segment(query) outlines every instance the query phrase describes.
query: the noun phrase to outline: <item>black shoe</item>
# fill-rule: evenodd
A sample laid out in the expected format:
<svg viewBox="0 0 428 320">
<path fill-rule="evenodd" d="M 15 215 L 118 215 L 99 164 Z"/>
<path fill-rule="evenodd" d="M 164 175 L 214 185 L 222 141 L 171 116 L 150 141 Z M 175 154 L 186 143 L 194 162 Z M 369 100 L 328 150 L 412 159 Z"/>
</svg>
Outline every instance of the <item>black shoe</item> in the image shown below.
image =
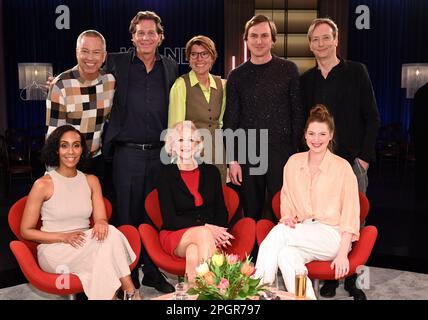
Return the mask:
<svg viewBox="0 0 428 320">
<path fill-rule="evenodd" d="M 362 290 L 355 287 L 356 288 L 352 288 L 348 290 L 347 290 L 350 296 L 351 296 L 355 299 L 353 300 L 367 300 L 367 298 L 365 294 Z"/>
<path fill-rule="evenodd" d="M 86 297 L 85 293 L 81 292 L 82 293 L 78 293 L 75 295 L 75 299 L 78 300 L 88 300 L 87 295 Z"/>
<path fill-rule="evenodd" d="M 367 300 L 367 298 L 364 292 L 360 289 L 356 287 L 356 276 L 353 275 L 345 279 L 344 289 L 349 293 L 349 295 L 353 297 L 355 301 L 356 300 Z"/>
<path fill-rule="evenodd" d="M 326 280 L 320 290 L 320 294 L 323 298 L 324 297 L 330 298 L 335 296 L 336 294 L 336 289 L 339 285 L 339 282 L 336 280 Z"/>
<path fill-rule="evenodd" d="M 145 274 L 142 280 L 141 284 L 145 286 L 153 287 L 158 291 L 164 293 L 171 293 L 175 291 L 175 288 L 170 283 L 166 281 L 166 276 L 162 273 L 158 271 L 156 272 L 152 272 L 148 274 Z"/>
</svg>

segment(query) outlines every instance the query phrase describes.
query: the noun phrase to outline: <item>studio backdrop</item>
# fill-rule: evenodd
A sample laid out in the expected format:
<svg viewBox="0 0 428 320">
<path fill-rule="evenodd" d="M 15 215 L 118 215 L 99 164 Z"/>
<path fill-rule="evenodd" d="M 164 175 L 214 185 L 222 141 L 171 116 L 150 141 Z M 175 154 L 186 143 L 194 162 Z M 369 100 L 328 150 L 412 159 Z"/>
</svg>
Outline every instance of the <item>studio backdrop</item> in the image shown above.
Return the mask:
<svg viewBox="0 0 428 320">
<path fill-rule="evenodd" d="M 138 11 L 152 10 L 161 17 L 165 30 L 165 40 L 159 49 L 160 53 L 169 55 L 180 64 L 180 74 L 188 72 L 188 66 L 184 53 L 185 44 L 192 36 L 200 34 L 207 35 L 216 43 L 219 56 L 211 72 L 224 77 L 223 44 L 224 27 L 223 14 L 223 1 L 219 0 L 74 0 L 4 0 L 2 21 L 4 33 L 4 45 L 8 123 L 8 128 L 34 128 L 43 127 L 45 123 L 45 101 L 22 100 L 18 76 L 18 63 L 51 63 L 53 74 L 56 75 L 76 65 L 75 49 L 77 36 L 86 29 L 96 29 L 103 34 L 107 42 L 107 51 L 112 52 L 127 50 L 132 47 L 131 36 L 128 31 L 130 21 Z"/>
</svg>

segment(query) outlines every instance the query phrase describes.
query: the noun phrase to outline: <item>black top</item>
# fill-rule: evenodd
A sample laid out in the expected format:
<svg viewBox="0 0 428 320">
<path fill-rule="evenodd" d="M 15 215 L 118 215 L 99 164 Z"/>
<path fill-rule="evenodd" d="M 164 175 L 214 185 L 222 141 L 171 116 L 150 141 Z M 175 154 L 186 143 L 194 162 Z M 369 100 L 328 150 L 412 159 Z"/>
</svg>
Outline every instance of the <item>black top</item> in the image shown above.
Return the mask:
<svg viewBox="0 0 428 320">
<path fill-rule="evenodd" d="M 300 78 L 300 82 L 302 94 L 302 99 L 305 110 L 308 115 L 311 108 L 316 104 L 323 104 L 327 107 L 334 117 L 336 129 L 336 146 L 335 153 L 340 156 L 346 159 L 352 164 L 356 157 L 368 162 L 375 160 L 375 146 L 377 134 L 380 123 L 379 115 L 371 82 L 365 66 L 361 63 L 340 59 L 340 63 L 331 70 L 325 80 L 317 66 L 305 72 Z"/>
<path fill-rule="evenodd" d="M 299 84 L 299 76 L 297 66 L 288 60 L 274 56 L 269 62 L 259 65 L 254 64 L 249 60 L 232 71 L 229 75 L 226 88 L 227 104 L 223 120 L 223 129 L 230 129 L 235 130 L 239 128 L 248 129 L 268 129 L 269 144 L 280 144 L 291 149 L 294 154 L 303 134 L 304 112 L 300 101 Z"/>
<path fill-rule="evenodd" d="M 128 92 L 127 103 L 128 108 L 126 124 L 117 137 L 116 141 L 122 142 L 145 143 L 150 143 L 159 141 L 161 132 L 167 127 L 168 104 L 168 100 L 165 94 L 165 86 L 163 66 L 158 56 L 152 69 L 148 74 L 144 63 L 135 54 L 129 70 Z"/>
<path fill-rule="evenodd" d="M 107 128 L 105 126 L 105 137 L 103 140 L 103 154 L 108 157 L 112 155 L 112 147 L 117 138 L 118 134 L 127 126 L 128 112 L 128 97 L 129 85 L 128 87 L 131 65 L 134 55 L 134 49 L 127 52 L 113 53 L 109 53 L 104 68 L 105 71 L 113 74 L 116 79 L 116 86 L 112 109 Z M 159 84 L 163 89 L 167 106 L 169 102 L 169 91 L 177 77 L 178 73 L 178 67 L 176 62 L 171 58 L 159 55 L 163 68 L 163 78 L 164 84 Z M 140 126 L 146 126 L 148 123 L 144 123 Z M 167 111 L 165 111 L 165 117 L 167 117 Z M 159 136 L 155 141 L 159 141 Z"/>
<path fill-rule="evenodd" d="M 157 187 L 163 223 L 162 229 L 171 230 L 178 230 L 184 228 L 203 225 L 207 223 L 223 227 L 227 227 L 228 213 L 224 201 L 221 180 L 219 171 L 214 165 L 206 164 L 200 164 L 199 192 L 203 199 L 203 206 L 195 207 L 194 197 L 189 190 L 181 177 L 177 164 L 171 164 L 163 166 L 158 177 Z"/>
</svg>

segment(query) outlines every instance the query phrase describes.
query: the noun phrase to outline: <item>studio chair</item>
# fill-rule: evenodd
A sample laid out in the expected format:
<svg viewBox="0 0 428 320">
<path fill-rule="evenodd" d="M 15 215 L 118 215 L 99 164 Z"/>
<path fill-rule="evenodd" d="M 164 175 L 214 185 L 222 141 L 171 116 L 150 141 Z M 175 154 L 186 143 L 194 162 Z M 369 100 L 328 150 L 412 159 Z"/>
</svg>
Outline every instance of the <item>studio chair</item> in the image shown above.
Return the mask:
<svg viewBox="0 0 428 320">
<path fill-rule="evenodd" d="M 256 225 L 256 236 L 258 245 L 259 247 L 261 243 L 270 231 L 270 230 L 277 224 L 268 219 L 263 218 L 258 221 Z M 280 191 L 278 191 L 274 196 L 272 200 L 272 210 L 278 222 L 281 218 L 280 213 Z"/>
<path fill-rule="evenodd" d="M 75 294 L 83 292 L 83 287 L 78 277 L 73 274 L 69 274 L 69 289 L 57 288 L 57 283 L 62 283 L 61 279 L 65 278 L 63 274 L 58 274 L 48 273 L 44 271 L 39 267 L 37 259 L 37 249 L 38 243 L 26 240 L 22 238 L 20 231 L 21 222 L 28 195 L 16 202 L 9 210 L 8 219 L 9 225 L 13 233 L 18 239 L 10 243 L 10 248 L 14 255 L 24 275 L 31 285 L 44 292 L 57 295 L 68 295 L 70 299 L 75 299 Z M 136 266 L 139 259 L 141 244 L 138 232 L 135 227 L 128 225 L 117 227 L 126 237 L 137 257 L 135 261 L 130 266 L 131 271 Z M 110 219 L 112 211 L 112 207 L 108 199 L 104 198 L 105 205 L 108 219 Z M 40 218 L 37 227 L 39 229 L 41 225 Z M 94 224 L 91 218 L 91 227 Z"/>
<path fill-rule="evenodd" d="M 156 228 L 148 224 L 141 224 L 139 227 L 139 232 L 144 246 L 155 265 L 169 273 L 182 277 L 185 273 L 185 259 L 180 259 L 174 258 L 169 254 L 163 250 L 159 238 L 159 232 L 163 223 L 158 197 L 158 191 L 155 189 L 147 195 L 145 202 L 145 207 L 146 211 Z M 237 254 L 241 260 L 245 260 L 246 256 L 251 254 L 255 241 L 255 221 L 251 218 L 246 217 L 238 220 L 231 229 L 230 233 L 236 238 L 231 241 L 231 246 L 226 249 L 226 253 L 233 254 Z M 232 189 L 223 185 L 223 191 L 225 203 L 229 216 L 228 217 L 229 223 L 236 213 L 239 203 L 239 199 L 237 193 Z"/>
<path fill-rule="evenodd" d="M 349 253 L 348 256 L 350 268 L 347 276 L 352 275 L 358 271 L 357 268 L 365 265 L 372 251 L 377 237 L 378 231 L 375 226 L 363 226 L 360 231 L 360 236 L 358 241 L 353 242 L 352 249 Z M 313 261 L 305 265 L 307 266 L 309 278 L 313 279 L 315 291 L 318 295 L 319 280 L 335 280 L 335 271 L 330 268 L 332 261 Z M 258 221 L 256 228 L 257 237 L 257 241 L 259 245 L 264 239 L 272 228 L 274 227 L 274 223 L 265 219 L 263 219 Z M 360 224 L 362 225 L 366 219 L 370 208 L 370 204 L 365 194 L 360 192 L 359 194 L 360 210 Z M 277 218 L 280 219 L 280 191 L 274 195 L 272 202 L 272 208 Z"/>
</svg>

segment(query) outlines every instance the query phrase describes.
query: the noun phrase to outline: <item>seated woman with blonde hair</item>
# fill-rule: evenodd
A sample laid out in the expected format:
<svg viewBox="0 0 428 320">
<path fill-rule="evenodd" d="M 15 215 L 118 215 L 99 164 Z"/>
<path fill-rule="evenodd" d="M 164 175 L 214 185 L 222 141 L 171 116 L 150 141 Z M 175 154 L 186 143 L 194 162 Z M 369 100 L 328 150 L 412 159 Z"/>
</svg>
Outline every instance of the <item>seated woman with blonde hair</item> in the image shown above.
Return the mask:
<svg viewBox="0 0 428 320">
<path fill-rule="evenodd" d="M 68 124 L 57 128 L 48 137 L 42 152 L 42 156 L 45 164 L 56 168 L 37 180 L 32 187 L 25 207 L 21 224 L 21 234 L 27 240 L 41 243 L 37 248 L 39 266 L 45 271 L 51 273 L 57 273 L 67 268 L 69 272 L 78 276 L 81 281 L 85 293 L 88 298 L 97 300 L 114 299 L 116 291 L 120 288 L 127 292 L 135 290 L 130 274 L 129 265 L 135 260 L 136 256 L 124 235 L 114 227 L 108 224 L 100 183 L 95 176 L 84 174 L 76 168 L 84 159 L 87 149 L 84 136 L 76 129 Z M 40 217 L 43 222 L 40 230 L 36 227 Z M 91 215 L 94 222 L 93 228 L 89 228 Z M 134 298 L 139 299 L 139 293 L 135 292 Z"/>
<path fill-rule="evenodd" d="M 230 240 L 234 238 L 226 229 L 228 214 L 224 201 L 220 174 L 217 168 L 213 165 L 203 163 L 198 164 L 196 158 L 202 151 L 202 141 L 197 129 L 192 121 L 183 121 L 177 123 L 169 129 L 165 138 L 166 142 L 165 146 L 166 150 L 172 157 L 174 163 L 164 166 L 159 176 L 157 187 L 163 222 L 160 238 L 161 244 L 166 252 L 173 256 L 186 259 L 186 272 L 189 282 L 193 282 L 196 274 L 196 267 L 215 253 L 217 247 L 230 245 Z"/>
<path fill-rule="evenodd" d="M 281 192 L 281 220 L 269 233 L 261 244 L 256 265 L 256 276 L 262 278 L 262 283 L 272 283 L 279 267 L 281 271 L 285 284 L 289 292 L 295 293 L 295 270 L 307 269 L 304 265 L 314 260 L 328 261 L 333 260 L 330 267 L 335 269 L 336 280 L 345 276 L 349 273 L 349 261 L 347 256 L 351 248 L 351 243 L 359 239 L 359 200 L 357 180 L 348 161 L 332 153 L 332 148 L 334 133 L 334 120 L 324 105 L 316 105 L 311 111 L 304 130 L 304 137 L 309 151 L 296 154 L 290 157 L 284 168 L 283 179 L 283 186 Z M 315 299 L 315 294 L 310 280 L 308 279 L 306 292 L 308 297 Z"/>
</svg>

